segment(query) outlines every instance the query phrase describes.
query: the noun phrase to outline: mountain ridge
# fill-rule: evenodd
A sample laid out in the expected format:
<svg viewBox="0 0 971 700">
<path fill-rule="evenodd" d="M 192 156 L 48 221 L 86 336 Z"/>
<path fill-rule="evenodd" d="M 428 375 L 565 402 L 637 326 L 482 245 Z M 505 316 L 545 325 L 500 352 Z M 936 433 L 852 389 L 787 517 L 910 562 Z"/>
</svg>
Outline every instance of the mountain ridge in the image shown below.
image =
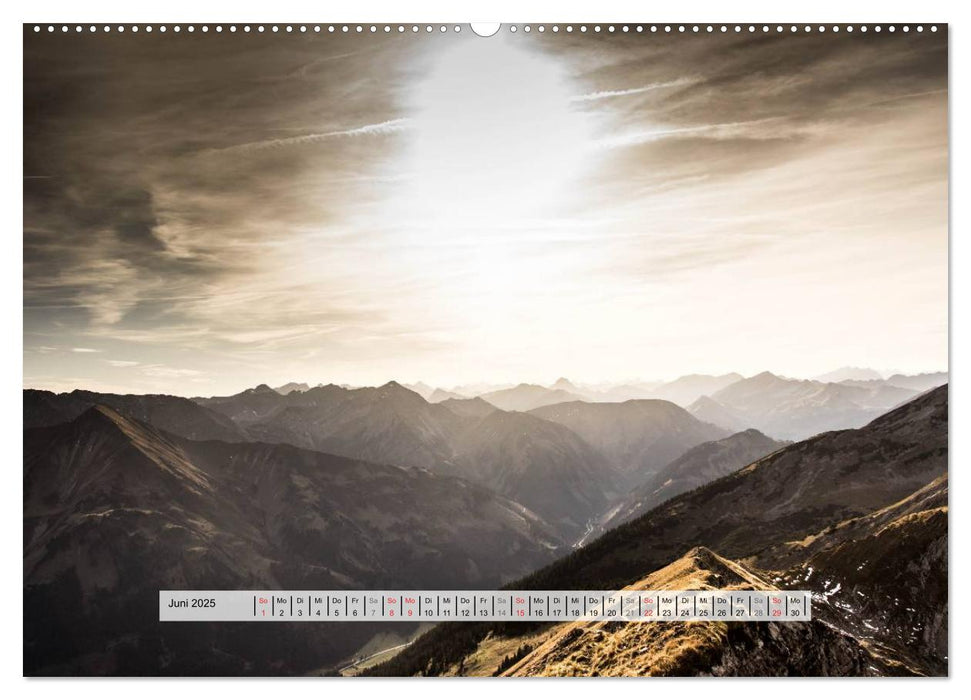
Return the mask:
<svg viewBox="0 0 971 700">
<path fill-rule="evenodd" d="M 809 622 L 763 623 L 714 622 L 698 624 L 675 622 L 648 624 L 621 624 L 603 621 L 580 621 L 555 624 L 538 647 L 500 675 L 521 677 L 562 676 L 677 676 L 870 675 L 870 667 L 878 663 L 855 638 L 842 633 L 817 619 Z M 680 557 L 623 590 L 769 590 L 773 587 L 767 577 L 704 547 L 694 547 Z"/>
<path fill-rule="evenodd" d="M 191 630 L 159 626 L 155 612 L 160 588 L 221 589 L 432 588 L 490 587 L 501 584 L 552 558 L 565 544 L 547 523 L 524 507 L 463 479 L 314 452 L 285 444 L 192 441 L 166 433 L 105 407 L 93 407 L 71 422 L 24 431 L 24 503 L 25 671 L 29 674 L 182 674 L 293 673 L 340 660 L 374 633 L 375 627 L 347 625 L 335 636 L 334 628 L 311 625 L 244 629 L 215 624 L 197 624 Z M 158 648 L 173 649 L 166 664 L 159 667 Z M 197 651 L 220 649 L 216 657 Z M 74 601 L 67 609 L 56 602 Z"/>
<path fill-rule="evenodd" d="M 515 582 L 511 587 L 528 590 L 608 590 L 624 588 L 677 560 L 690 548 L 706 547 L 750 570 L 788 569 L 773 574 L 773 585 L 783 581 L 795 587 L 800 561 L 783 564 L 779 558 L 803 541 L 844 521 L 862 518 L 905 500 L 947 474 L 948 388 L 945 384 L 858 428 L 825 433 L 784 448 L 736 472 L 671 499 L 638 518 L 612 530 L 556 562 Z M 444 626 L 433 629 L 391 660 L 368 671 L 368 675 L 442 674 L 457 665 L 494 635 L 522 636 L 545 628 L 481 625 L 461 632 Z M 840 610 L 821 606 L 819 622 L 853 643 L 838 658 L 807 660 L 814 673 L 848 673 L 844 667 L 827 665 L 863 652 L 863 667 L 881 675 L 939 673 L 947 658 L 915 659 L 907 639 L 878 634 L 872 639 L 863 639 L 840 622 Z M 901 574 L 920 566 L 936 589 L 946 591 L 946 530 L 940 531 L 941 515 L 924 520 L 907 519 L 921 546 L 909 549 L 890 537 L 879 550 L 887 565 Z M 918 617 L 935 644 L 946 638 L 946 599 L 942 614 L 935 599 Z M 771 668 L 735 657 L 728 667 L 741 674 L 765 675 Z M 714 673 L 717 669 L 707 654 L 684 669 L 686 673 Z M 805 654 L 826 647 L 818 637 L 802 645 L 793 638 L 791 649 Z M 876 630 L 892 628 L 893 605 L 875 625 Z M 850 667 L 853 675 L 865 674 L 855 661 Z M 874 590 L 872 581 L 861 581 L 862 590 Z M 682 636 L 674 636 L 672 643 L 681 643 Z"/>
</svg>

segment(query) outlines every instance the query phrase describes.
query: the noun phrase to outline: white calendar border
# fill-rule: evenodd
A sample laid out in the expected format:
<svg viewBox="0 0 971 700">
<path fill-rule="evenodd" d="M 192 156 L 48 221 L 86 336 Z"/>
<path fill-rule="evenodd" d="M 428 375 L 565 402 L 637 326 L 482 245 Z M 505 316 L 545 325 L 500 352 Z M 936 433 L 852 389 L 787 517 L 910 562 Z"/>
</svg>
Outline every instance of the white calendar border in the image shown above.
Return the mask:
<svg viewBox="0 0 971 700">
<path fill-rule="evenodd" d="M 22 384 L 22 163 L 22 32 L 19 24 L 28 21 L 70 22 L 109 19 L 116 22 L 291 20 L 350 21 L 426 20 L 455 21 L 508 19 L 519 22 L 558 21 L 738 22 L 745 21 L 853 23 L 899 21 L 950 22 L 951 77 L 949 96 L 952 124 L 971 121 L 969 105 L 971 62 L 971 25 L 967 3 L 927 0 L 906 3 L 899 0 L 855 4 L 841 0 L 815 0 L 801 4 L 748 0 L 659 4 L 624 0 L 534 2 L 528 5 L 521 0 L 466 1 L 430 0 L 310 3 L 293 0 L 243 4 L 228 1 L 170 0 L 156 4 L 98 0 L 9 3 L 4 7 L 3 82 L 9 91 L 4 102 L 4 126 L 8 144 L 3 183 L 5 234 L 2 264 L 4 325 L 16 341 L 1 349 L 7 400 L 1 405 L 4 445 L 21 445 L 22 410 L 18 395 Z M 868 684 L 880 682 L 879 693 L 892 700 L 928 690 L 942 697 L 955 696 L 971 675 L 966 643 L 954 631 L 970 628 L 966 604 L 952 598 L 949 621 L 951 681 L 932 680 L 933 690 L 911 680 L 809 679 L 742 679 L 738 680 L 666 679 L 614 681 L 608 690 L 615 692 L 644 692 L 644 688 L 621 688 L 617 683 L 651 682 L 651 692 L 684 692 L 712 693 L 749 698 L 754 692 L 781 691 L 794 700 L 818 700 L 821 692 L 832 698 L 856 695 Z M 173 692 L 183 697 L 208 697 L 216 688 L 213 680 L 191 679 L 153 682 L 109 679 L 52 680 L 22 679 L 22 616 L 13 609 L 3 632 L 0 654 L 3 687 L 10 698 L 28 694 L 36 700 L 71 698 L 130 698 L 133 692 L 142 700 L 169 700 Z M 450 698 L 460 691 L 464 700 L 495 700 L 497 689 L 491 680 L 417 683 L 409 679 L 350 679 L 346 690 L 360 696 Z M 230 685 L 234 700 L 255 700 L 284 689 L 288 697 L 314 697 L 346 687 L 280 680 L 228 679 L 217 683 Z M 961 130 L 951 132 L 951 228 L 958 231 L 970 200 L 959 201 L 955 187 L 971 179 L 971 151 Z M 3 492 L 5 562 L 22 561 L 22 495 L 18 478 Z M 959 504 L 950 517 L 949 542 L 967 542 L 967 520 L 962 475 L 951 474 L 952 496 Z M 951 352 L 951 425 L 960 425 L 964 417 L 964 389 L 952 384 L 962 376 L 962 365 Z M 560 680 L 554 690 L 562 700 L 588 700 L 594 685 Z M 969 243 L 952 235 L 950 249 L 951 270 L 970 270 Z M 951 297 L 967 319 L 970 278 L 951 275 Z M 952 313 L 949 338 L 953 348 L 971 357 L 966 326 Z M 4 581 L 3 600 L 22 610 L 22 580 L 13 572 Z M 967 464 L 968 431 L 952 430 L 951 463 Z M 533 696 L 538 688 L 528 680 L 502 684 L 504 698 Z M 967 557 L 950 561 L 951 590 L 961 590 L 954 583 L 968 581 Z M 22 461 L 22 452 L 7 461 L 15 467 Z"/>
</svg>

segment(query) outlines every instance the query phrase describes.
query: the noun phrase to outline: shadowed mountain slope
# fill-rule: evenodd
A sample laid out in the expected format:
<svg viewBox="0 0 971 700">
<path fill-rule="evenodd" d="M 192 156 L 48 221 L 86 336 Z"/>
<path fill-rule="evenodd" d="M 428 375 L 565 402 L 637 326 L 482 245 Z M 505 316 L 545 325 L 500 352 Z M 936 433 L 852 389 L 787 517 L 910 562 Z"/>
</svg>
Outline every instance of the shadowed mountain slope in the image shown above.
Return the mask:
<svg viewBox="0 0 971 700">
<path fill-rule="evenodd" d="M 878 651 L 900 659 L 900 664 L 908 670 L 939 675 L 947 674 L 948 642 L 948 590 L 947 571 L 948 489 L 946 476 L 937 479 L 901 501 L 867 515 L 847 520 L 800 541 L 785 543 L 761 555 L 759 559 L 776 570 L 788 569 L 781 579 L 790 586 L 816 589 L 840 614 L 834 621 Z"/>
<path fill-rule="evenodd" d="M 284 396 L 258 388 L 226 399 L 202 400 L 204 404 L 231 417 L 254 439 L 268 442 L 283 443 L 358 459 L 398 465 L 434 468 L 446 462 L 451 456 L 450 437 L 459 427 L 461 419 L 445 407 L 429 403 L 416 393 L 393 381 L 383 386 L 348 390 L 334 384 Z"/>
<path fill-rule="evenodd" d="M 520 505 L 465 481 L 417 470 L 374 464 L 282 445 L 188 441 L 169 435 L 105 407 L 96 407 L 65 424 L 24 432 L 24 507 L 25 671 L 29 674 L 168 674 L 295 673 L 337 662 L 375 633 L 373 627 L 301 625 L 262 626 L 205 624 L 160 626 L 156 618 L 159 589 L 463 588 L 496 586 L 549 560 L 562 543 L 543 521 Z"/>
<path fill-rule="evenodd" d="M 596 583 L 605 587 L 624 584 L 678 556 L 685 546 L 705 545 L 730 558 L 748 557 L 775 543 L 800 538 L 848 518 L 860 516 L 901 500 L 947 472 L 947 389 L 945 385 L 857 429 L 826 433 L 787 447 L 751 465 L 696 490 L 676 497 L 643 516 L 614 530 L 533 577 L 537 583 L 556 580 L 564 574 L 581 586 Z"/>
<path fill-rule="evenodd" d="M 447 399 L 441 402 L 441 404 L 459 416 L 467 417 L 482 418 L 499 409 L 478 397 L 470 399 Z"/>
<path fill-rule="evenodd" d="M 692 448 L 653 475 L 610 512 L 609 517 L 601 526 L 605 531 L 645 513 L 669 499 L 727 475 L 789 444 L 776 441 L 753 429 L 715 441 L 703 443 Z"/>
<path fill-rule="evenodd" d="M 679 666 L 678 674 L 717 673 L 731 660 L 732 674 L 786 673 L 785 657 L 811 656 L 791 671 L 800 673 L 879 674 L 940 673 L 948 660 L 939 654 L 946 631 L 946 538 L 939 486 L 947 471 L 948 419 L 948 387 L 943 385 L 857 429 L 828 433 L 784 448 L 732 474 L 670 500 L 511 586 L 515 588 L 542 590 L 622 589 L 681 557 L 687 548 L 706 547 L 743 564 L 750 572 L 773 571 L 772 584 L 807 587 L 824 596 L 813 612 L 832 631 L 856 639 L 868 654 L 859 657 L 852 644 L 832 660 L 817 658 L 821 648 L 836 641 L 833 635 L 792 637 L 774 657 L 730 657 L 730 649 L 768 643 L 767 639 L 714 644 L 715 654 L 704 653 Z M 482 624 L 477 626 L 440 626 L 425 635 L 395 658 L 369 672 L 375 675 L 442 674 L 457 666 L 491 637 L 532 638 L 547 629 L 541 625 Z M 913 616 L 898 619 L 917 621 L 909 632 L 889 621 L 897 607 L 887 605 L 884 618 L 876 619 L 879 601 L 892 586 L 907 586 Z M 843 579 L 858 600 L 835 598 L 834 579 L 805 583 L 812 560 Z M 919 598 L 925 587 L 933 592 L 925 601 Z M 675 635 L 670 644 L 682 645 L 682 636 Z M 858 633 L 869 625 L 874 627 L 867 636 Z M 873 568 L 869 572 L 866 552 L 870 551 Z M 856 544 L 859 536 L 870 544 Z"/>
<path fill-rule="evenodd" d="M 232 417 L 256 440 L 285 443 L 357 459 L 422 468 L 438 473 L 456 475 L 486 486 L 521 503 L 560 528 L 561 535 L 569 540 L 582 533 L 587 521 L 605 511 L 617 481 L 614 469 L 600 454 L 567 428 L 526 414 L 499 410 L 482 399 L 449 399 L 433 405 L 414 392 L 392 382 L 380 387 L 346 390 L 333 385 L 286 396 L 257 389 L 230 398 L 207 400 L 207 405 Z"/>
<path fill-rule="evenodd" d="M 570 537 L 579 536 L 589 520 L 604 512 L 617 489 L 618 474 L 603 456 L 573 432 L 559 424 L 543 420 L 529 414 L 494 410 L 480 420 L 469 425 L 453 442 L 455 454 L 450 467 L 442 470 L 483 484 L 508 497 L 525 505 Z"/>
</svg>

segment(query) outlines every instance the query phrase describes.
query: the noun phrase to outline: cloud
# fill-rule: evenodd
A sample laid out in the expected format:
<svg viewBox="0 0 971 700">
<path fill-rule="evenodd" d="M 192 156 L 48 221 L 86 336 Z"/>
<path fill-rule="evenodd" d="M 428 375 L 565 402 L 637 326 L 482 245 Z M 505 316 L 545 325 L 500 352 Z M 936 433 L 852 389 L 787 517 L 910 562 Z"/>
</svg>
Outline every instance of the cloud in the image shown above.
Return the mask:
<svg viewBox="0 0 971 700">
<path fill-rule="evenodd" d="M 596 144 L 603 148 L 620 148 L 639 145 L 663 139 L 678 138 L 701 138 L 717 140 L 736 139 L 765 140 L 803 136 L 823 128 L 817 125 L 798 125 L 786 124 L 783 117 L 771 117 L 763 119 L 737 122 L 702 124 L 680 127 L 665 127 L 631 131 L 600 139 Z"/>
<path fill-rule="evenodd" d="M 401 118 L 351 128 L 284 138 L 278 138 L 241 144 L 215 149 L 209 149 L 203 152 L 207 154 L 230 153 L 245 153 L 318 143 L 332 139 L 362 136 L 379 135 L 389 135 L 409 129 L 412 125 L 409 119 Z"/>
<path fill-rule="evenodd" d="M 186 368 L 175 368 L 162 365 L 150 365 L 145 367 L 141 370 L 144 375 L 156 378 L 173 379 L 202 376 L 202 371 Z"/>
<path fill-rule="evenodd" d="M 75 347 L 70 350 L 75 353 L 97 353 L 101 352 L 101 350 L 89 348 L 81 347 Z"/>
<path fill-rule="evenodd" d="M 138 366 L 140 363 L 136 361 L 122 360 L 107 360 L 108 364 L 114 367 L 123 368 Z"/>
<path fill-rule="evenodd" d="M 682 78 L 679 79 L 633 88 L 614 90 L 605 90 L 588 93 L 576 96 L 570 100 L 574 102 L 586 102 L 597 101 L 612 98 L 629 96 L 641 94 L 665 88 L 684 86 L 696 82 L 694 79 Z"/>
</svg>

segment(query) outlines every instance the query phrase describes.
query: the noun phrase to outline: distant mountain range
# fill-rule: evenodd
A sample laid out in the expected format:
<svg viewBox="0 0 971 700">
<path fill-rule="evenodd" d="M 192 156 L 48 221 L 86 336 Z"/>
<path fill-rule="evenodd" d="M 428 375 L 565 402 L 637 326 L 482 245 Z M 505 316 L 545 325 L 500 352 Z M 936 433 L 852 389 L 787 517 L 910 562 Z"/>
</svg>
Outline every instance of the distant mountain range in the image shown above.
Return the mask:
<svg viewBox="0 0 971 700">
<path fill-rule="evenodd" d="M 302 392 L 307 391 L 311 388 L 308 384 L 304 383 L 291 382 L 273 389 L 278 393 L 285 395 L 294 392 Z"/>
<path fill-rule="evenodd" d="M 703 396 L 711 395 L 743 379 L 742 375 L 735 373 L 715 376 L 696 374 L 683 376 L 673 381 L 661 385 L 653 390 L 652 397 L 668 400 L 683 407 L 689 406 Z"/>
<path fill-rule="evenodd" d="M 440 389 L 435 389 L 426 399 L 431 403 L 440 403 L 447 400 L 461 400 L 469 398 L 460 394 Z"/>
<path fill-rule="evenodd" d="M 542 386 L 530 384 L 521 384 L 512 388 L 482 394 L 481 398 L 503 410 L 514 411 L 527 411 L 543 406 L 571 401 L 583 400 L 581 396 L 562 389 L 548 388 Z"/>
<path fill-rule="evenodd" d="M 879 381 L 883 380 L 883 376 L 875 370 L 867 368 L 855 367 L 843 367 L 836 370 L 819 375 L 813 378 L 814 380 L 826 383 L 837 383 L 845 381 Z"/>
<path fill-rule="evenodd" d="M 771 436 L 783 439 L 802 439 L 822 432 L 862 426 L 885 411 L 915 396 L 917 392 L 881 381 L 861 385 L 853 383 L 827 383 L 811 380 L 787 379 L 767 372 L 735 382 L 711 395 L 711 404 L 705 409 L 713 415 L 716 404 L 738 420 Z"/>
<path fill-rule="evenodd" d="M 532 410 L 530 414 L 567 427 L 602 452 L 623 475 L 628 485 L 641 483 L 673 459 L 700 443 L 726 436 L 726 431 L 713 425 L 701 422 L 679 406 L 667 401 L 655 400 L 633 400 L 620 403 L 589 403 L 576 401 L 546 406 Z"/>
<path fill-rule="evenodd" d="M 701 421 L 715 425 L 731 432 L 736 432 L 745 430 L 749 420 L 724 405 L 707 396 L 701 396 L 687 407 L 688 412 Z"/>
<path fill-rule="evenodd" d="M 443 626 L 430 631 L 391 660 L 367 670 L 367 675 L 461 675 L 467 671 L 513 675 L 939 675 L 947 673 L 947 500 L 948 390 L 943 385 L 859 428 L 827 433 L 781 449 L 737 471 L 671 499 L 512 586 L 534 590 L 650 588 L 808 587 L 819 593 L 812 623 L 625 625 L 583 622 L 517 628 L 486 623 L 466 628 Z M 511 653 L 505 667 L 485 670 L 474 659 L 503 658 L 499 643 Z"/>
<path fill-rule="evenodd" d="M 584 385 L 562 377 L 549 385 L 523 383 L 518 385 L 471 384 L 446 389 L 421 382 L 403 385 L 431 403 L 440 403 L 449 399 L 481 398 L 501 410 L 527 412 L 541 407 L 576 401 L 591 403 L 621 403 L 631 400 L 659 399 L 672 402 L 684 408 L 701 421 L 713 424 L 732 434 L 752 427 L 779 439 L 800 439 L 828 430 L 860 426 L 881 413 L 923 392 L 947 382 L 947 372 L 912 375 L 894 374 L 886 378 L 878 371 L 863 367 L 844 367 L 807 380 L 789 378 L 766 372 L 746 378 L 736 372 L 719 375 L 689 374 L 667 382 L 637 382 L 615 385 Z M 311 390 L 306 383 L 292 382 L 277 388 L 279 394 Z M 211 400 L 199 399 L 204 404 Z"/>
<path fill-rule="evenodd" d="M 896 374 L 892 375 L 885 380 L 887 385 L 892 386 L 900 387 L 919 392 L 924 392 L 948 382 L 948 372 L 935 372 L 915 375 L 908 375 Z"/>
</svg>

